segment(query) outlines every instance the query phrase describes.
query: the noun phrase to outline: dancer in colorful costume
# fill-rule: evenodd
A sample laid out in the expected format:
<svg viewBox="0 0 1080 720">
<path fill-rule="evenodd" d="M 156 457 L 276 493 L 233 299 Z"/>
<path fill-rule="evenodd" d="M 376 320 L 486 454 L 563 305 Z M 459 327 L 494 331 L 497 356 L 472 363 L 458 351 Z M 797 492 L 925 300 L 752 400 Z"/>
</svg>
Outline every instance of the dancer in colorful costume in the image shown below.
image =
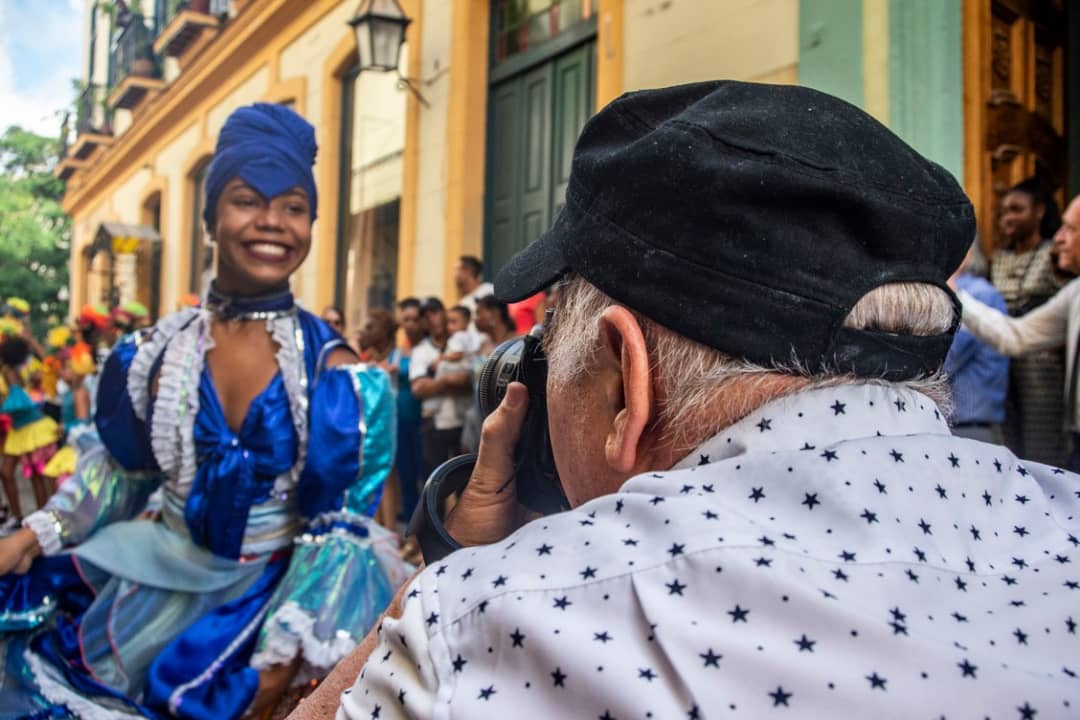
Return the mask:
<svg viewBox="0 0 1080 720">
<path fill-rule="evenodd" d="M 317 199 L 311 170 L 316 150 L 313 128 L 287 107 L 259 104 L 234 111 L 222 130 L 207 181 L 206 223 L 219 248 L 219 268 L 204 307 L 185 309 L 119 342 L 102 370 L 95 421 L 103 445 L 82 455 L 76 472 L 42 512 L 28 517 L 23 530 L 0 544 L 0 587 L 0 619 L 11 632 L 6 637 L 7 673 L 0 675 L 0 715 L 85 718 L 176 717 L 221 720 L 265 712 L 288 685 L 324 674 L 362 638 L 409 569 L 399 563 L 390 534 L 370 521 L 393 458 L 394 398 L 385 372 L 362 364 L 325 323 L 295 305 L 287 283 L 310 249 Z M 158 486 L 165 497 L 157 520 L 134 520 Z"/>
</svg>

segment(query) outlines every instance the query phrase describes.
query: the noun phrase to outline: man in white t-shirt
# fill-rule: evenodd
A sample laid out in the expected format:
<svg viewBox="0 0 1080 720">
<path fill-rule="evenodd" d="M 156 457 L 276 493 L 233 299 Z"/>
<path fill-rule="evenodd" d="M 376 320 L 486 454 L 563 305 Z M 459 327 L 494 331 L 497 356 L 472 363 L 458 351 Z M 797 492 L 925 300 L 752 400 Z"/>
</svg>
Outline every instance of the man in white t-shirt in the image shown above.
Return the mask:
<svg viewBox="0 0 1080 720">
<path fill-rule="evenodd" d="M 455 266 L 454 279 L 456 288 L 460 296 L 458 304 L 468 309 L 471 314 L 475 314 L 477 299 L 493 294 L 494 290 L 492 283 L 483 281 L 483 263 L 479 258 L 469 255 L 462 255 Z M 469 327 L 474 328 L 471 322 Z"/>
<path fill-rule="evenodd" d="M 428 335 L 413 349 L 409 371 L 409 380 L 414 396 L 421 400 L 421 442 L 424 479 L 436 467 L 444 461 L 457 454 L 460 448 L 460 437 L 463 420 L 454 413 L 439 413 L 444 403 L 460 396 L 468 396 L 471 392 L 471 380 L 469 372 L 437 373 L 440 356 L 447 350 L 448 335 L 447 314 L 442 302 L 436 298 L 428 298 L 421 304 L 421 318 Z"/>
</svg>

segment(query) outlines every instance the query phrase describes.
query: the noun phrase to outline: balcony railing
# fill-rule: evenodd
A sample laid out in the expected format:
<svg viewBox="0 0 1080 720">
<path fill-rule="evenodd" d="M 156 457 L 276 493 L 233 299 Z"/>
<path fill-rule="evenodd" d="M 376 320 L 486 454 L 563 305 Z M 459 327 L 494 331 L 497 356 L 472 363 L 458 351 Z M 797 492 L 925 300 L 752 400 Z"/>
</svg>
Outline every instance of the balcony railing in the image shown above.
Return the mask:
<svg viewBox="0 0 1080 720">
<path fill-rule="evenodd" d="M 228 0 L 176 0 L 169 5 L 167 14 L 161 26 L 161 31 L 154 43 L 154 51 L 161 56 L 181 58 L 189 48 L 196 44 L 205 31 L 217 29 L 228 12 Z"/>
<path fill-rule="evenodd" d="M 91 84 L 83 90 L 77 101 L 76 108 L 76 134 L 86 134 L 111 135 L 111 116 L 104 104 L 105 88 L 98 84 Z"/>
<path fill-rule="evenodd" d="M 152 50 L 154 35 L 141 16 L 129 15 L 120 22 L 126 22 L 115 39 L 111 52 L 109 80 L 110 87 L 115 87 L 128 77 L 132 75 L 140 77 L 156 78 L 160 77 L 160 69 Z"/>
</svg>

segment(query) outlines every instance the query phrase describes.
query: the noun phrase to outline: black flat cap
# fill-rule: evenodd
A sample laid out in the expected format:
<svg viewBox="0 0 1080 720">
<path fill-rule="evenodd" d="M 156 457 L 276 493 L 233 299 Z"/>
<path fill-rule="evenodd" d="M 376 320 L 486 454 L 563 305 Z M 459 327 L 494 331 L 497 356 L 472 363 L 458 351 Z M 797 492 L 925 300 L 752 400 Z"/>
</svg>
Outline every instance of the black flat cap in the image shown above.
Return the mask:
<svg viewBox="0 0 1080 720">
<path fill-rule="evenodd" d="M 788 363 L 795 358 L 809 368 L 897 380 L 929 375 L 941 368 L 960 314 L 949 333 L 926 337 L 843 329 L 842 323 L 856 302 L 875 287 L 896 282 L 930 283 L 955 298 L 945 284 L 975 237 L 974 210 L 957 182 L 946 170 L 920 155 L 872 117 L 844 101 L 809 88 L 720 81 L 625 94 L 588 121 L 575 149 L 565 206 L 550 229 L 498 272 L 494 294 L 505 303 L 524 299 L 572 271 L 613 298 L 674 331 L 733 356 L 766 365 Z"/>
</svg>

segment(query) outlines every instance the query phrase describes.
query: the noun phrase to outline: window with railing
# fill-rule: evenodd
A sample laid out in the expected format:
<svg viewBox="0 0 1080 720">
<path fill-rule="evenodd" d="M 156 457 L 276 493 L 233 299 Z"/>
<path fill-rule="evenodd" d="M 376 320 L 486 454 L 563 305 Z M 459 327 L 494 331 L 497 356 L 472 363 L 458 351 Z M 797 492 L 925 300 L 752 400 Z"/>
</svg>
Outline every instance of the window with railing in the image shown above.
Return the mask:
<svg viewBox="0 0 1080 720">
<path fill-rule="evenodd" d="M 596 0 L 493 0 L 492 34 L 493 40 L 493 64 L 499 63 L 556 37 L 576 26 L 588 21 L 594 16 Z"/>
<path fill-rule="evenodd" d="M 163 3 L 167 3 L 160 28 L 164 27 L 181 12 L 187 10 L 220 17 L 227 16 L 229 11 L 229 0 L 159 0 Z"/>
<path fill-rule="evenodd" d="M 76 133 L 111 134 L 111 113 L 104 103 L 105 95 L 105 88 L 99 84 L 92 83 L 83 89 L 77 100 L 76 113 Z"/>
<path fill-rule="evenodd" d="M 160 70 L 152 49 L 154 37 L 152 29 L 148 27 L 144 17 L 132 14 L 122 14 L 117 21 L 119 29 L 115 36 L 111 50 L 109 71 L 109 86 L 114 87 L 130 75 L 145 77 L 159 77 Z"/>
</svg>

